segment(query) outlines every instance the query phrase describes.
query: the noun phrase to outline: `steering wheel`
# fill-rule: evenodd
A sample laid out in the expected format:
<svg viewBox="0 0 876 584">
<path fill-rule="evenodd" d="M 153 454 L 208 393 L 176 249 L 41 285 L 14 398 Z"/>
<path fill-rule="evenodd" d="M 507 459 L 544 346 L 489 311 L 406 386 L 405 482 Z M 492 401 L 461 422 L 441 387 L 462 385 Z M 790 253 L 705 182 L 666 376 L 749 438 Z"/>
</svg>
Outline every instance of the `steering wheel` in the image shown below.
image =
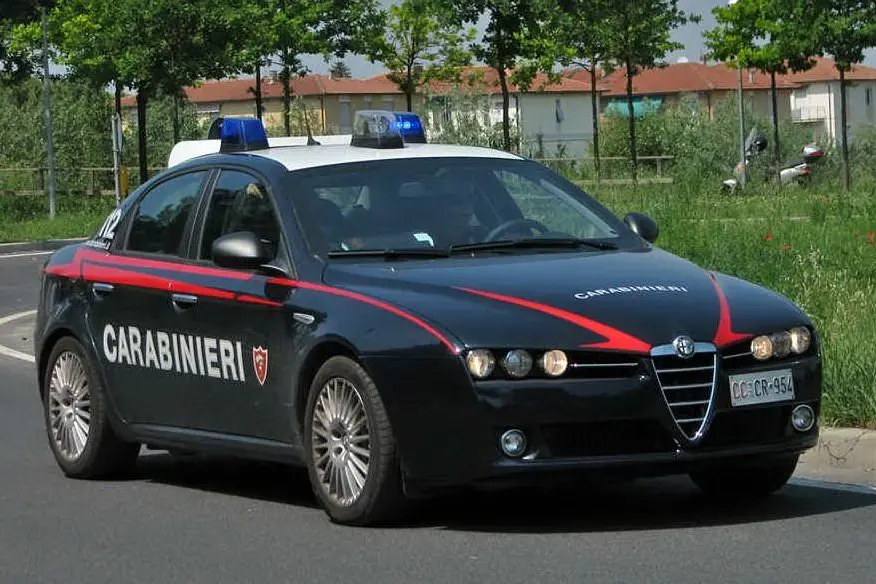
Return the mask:
<svg viewBox="0 0 876 584">
<path fill-rule="evenodd" d="M 545 226 L 540 222 L 533 219 L 523 218 L 506 221 L 489 232 L 484 241 L 493 241 L 506 232 L 518 227 L 523 227 L 538 230 L 542 235 L 549 233 L 550 229 Z"/>
</svg>

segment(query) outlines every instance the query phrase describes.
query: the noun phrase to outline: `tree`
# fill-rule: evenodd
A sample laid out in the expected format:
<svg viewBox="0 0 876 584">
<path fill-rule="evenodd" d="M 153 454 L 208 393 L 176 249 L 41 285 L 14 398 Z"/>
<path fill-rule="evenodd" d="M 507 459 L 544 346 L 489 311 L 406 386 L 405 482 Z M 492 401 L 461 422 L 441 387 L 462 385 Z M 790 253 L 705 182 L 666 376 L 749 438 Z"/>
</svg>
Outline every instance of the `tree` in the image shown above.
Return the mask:
<svg viewBox="0 0 876 584">
<path fill-rule="evenodd" d="M 779 129 L 776 76 L 790 71 L 801 71 L 811 68 L 814 63 L 811 57 L 814 52 L 811 27 L 812 19 L 807 17 L 799 18 L 792 5 L 799 0 L 739 0 L 733 4 L 725 7 L 720 6 L 713 9 L 718 25 L 715 29 L 703 33 L 712 58 L 727 62 L 731 67 L 752 68 L 770 76 L 771 88 L 773 137 L 776 168 L 775 179 L 780 182 L 781 147 L 779 140 Z"/>
<path fill-rule="evenodd" d="M 863 63 L 865 50 L 876 46 L 876 4 L 871 0 L 819 0 L 817 10 L 807 10 L 802 3 L 796 7 L 799 13 L 815 19 L 815 38 L 821 53 L 831 55 L 835 61 L 840 80 L 841 122 L 841 142 L 843 162 L 843 185 L 846 190 L 851 189 L 851 175 L 848 145 L 847 85 L 846 76 L 855 64 Z"/>
<path fill-rule="evenodd" d="M 614 33 L 609 24 L 610 11 L 614 2 L 610 0 L 561 0 L 556 25 L 552 29 L 557 38 L 558 47 L 560 47 L 561 61 L 564 65 L 575 65 L 590 73 L 593 138 L 592 147 L 597 178 L 600 176 L 599 119 L 598 75 L 600 67 L 605 68 Z"/>
<path fill-rule="evenodd" d="M 691 21 L 699 21 L 699 16 L 690 15 L 678 8 L 678 0 L 615 0 L 607 14 L 606 23 L 614 32 L 614 39 L 611 45 L 611 58 L 624 68 L 629 121 L 630 149 L 633 181 L 637 180 L 636 126 L 633 96 L 633 80 L 640 70 L 658 67 L 669 52 L 682 49 L 683 45 L 671 40 L 671 34 L 674 29 Z"/>
<path fill-rule="evenodd" d="M 338 58 L 332 65 L 330 69 L 330 73 L 331 77 L 336 78 L 352 78 L 352 73 L 349 67 L 344 60 Z"/>
<path fill-rule="evenodd" d="M 516 84 L 519 90 L 527 90 L 538 72 L 550 73 L 557 56 L 551 52 L 555 45 L 550 41 L 546 29 L 549 25 L 550 17 L 557 6 L 556 2 L 549 0 L 449 0 L 449 13 L 456 22 L 474 23 L 485 15 L 487 19 L 487 26 L 480 42 L 472 43 L 472 50 L 475 57 L 496 71 L 502 96 L 503 125 L 503 148 L 511 151 L 510 121 L 509 114 L 510 99 L 509 82 Z"/>
<path fill-rule="evenodd" d="M 234 48 L 246 40 L 240 27 L 235 26 L 234 14 L 240 7 L 237 0 L 220 4 L 206 0 L 152 0 L 146 4 L 139 0 L 59 0 L 54 14 L 56 18 L 57 42 L 66 63 L 74 70 L 98 83 L 114 82 L 117 88 L 127 86 L 136 90 L 140 182 L 148 180 L 146 118 L 147 105 L 151 96 L 161 94 L 178 96 L 182 89 L 202 78 L 219 78 L 234 70 L 237 64 L 238 53 Z"/>
<path fill-rule="evenodd" d="M 255 18 L 257 34 L 264 34 L 270 45 L 262 42 L 257 45 L 262 51 L 260 57 L 270 61 L 269 55 L 278 55 L 277 63 L 281 68 L 279 77 L 283 85 L 283 114 L 285 133 L 291 135 L 292 95 L 291 81 L 294 76 L 306 74 L 308 70 L 300 59 L 303 54 L 321 54 L 327 59 L 331 57 L 342 58 L 349 52 L 371 54 L 379 44 L 383 33 L 384 13 L 380 11 L 376 0 L 251 0 L 259 13 Z"/>
<path fill-rule="evenodd" d="M 0 81 L 19 82 L 31 76 L 38 65 L 35 55 L 39 55 L 39 48 L 35 51 L 21 43 L 15 43 L 16 29 L 23 25 L 37 24 L 40 17 L 40 11 L 43 6 L 48 10 L 52 8 L 54 0 L 4 0 L 0 5 Z M 30 38 L 38 46 L 38 38 Z"/>
<path fill-rule="evenodd" d="M 475 31 L 472 27 L 466 31 L 462 25 L 447 18 L 446 11 L 442 9 L 441 0 L 404 0 L 399 4 L 390 6 L 385 39 L 372 59 L 382 61 L 389 71 L 388 78 L 396 84 L 406 97 L 406 109 L 412 111 L 413 96 L 420 87 L 432 79 L 446 79 L 458 76 L 461 67 L 470 62 L 471 54 L 465 47 L 465 43 L 475 41 Z"/>
</svg>

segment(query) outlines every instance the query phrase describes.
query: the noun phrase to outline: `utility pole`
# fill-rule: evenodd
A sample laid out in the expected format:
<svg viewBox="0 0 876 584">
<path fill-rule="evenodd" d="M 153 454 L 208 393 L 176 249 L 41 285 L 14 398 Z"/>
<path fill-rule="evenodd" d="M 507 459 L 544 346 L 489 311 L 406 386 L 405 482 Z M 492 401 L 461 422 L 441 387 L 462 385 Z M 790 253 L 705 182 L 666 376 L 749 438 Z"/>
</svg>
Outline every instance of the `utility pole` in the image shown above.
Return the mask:
<svg viewBox="0 0 876 584">
<path fill-rule="evenodd" d="M 743 71 L 741 65 L 738 68 L 738 102 L 739 124 L 739 136 L 740 158 L 742 165 L 742 172 L 740 176 L 740 185 L 744 188 L 747 182 L 747 175 L 746 152 L 745 143 L 746 139 L 745 130 L 744 110 L 743 87 Z"/>
<path fill-rule="evenodd" d="M 47 154 L 48 174 L 47 189 L 49 197 L 49 219 L 54 220 L 56 212 L 55 187 L 55 161 L 53 143 L 53 132 L 51 102 L 51 88 L 49 72 L 49 63 L 47 33 L 47 17 L 45 5 L 41 4 L 42 32 L 42 51 L 44 96 L 44 112 Z"/>
<path fill-rule="evenodd" d="M 747 182 L 747 167 L 745 142 L 746 140 L 744 114 L 743 81 L 743 68 L 737 58 L 738 76 L 738 104 L 739 126 L 739 139 L 740 159 L 742 166 L 742 172 L 740 178 L 740 185 L 743 189 Z M 738 2 L 738 0 L 728 0 L 728 5 L 732 6 Z"/>
</svg>

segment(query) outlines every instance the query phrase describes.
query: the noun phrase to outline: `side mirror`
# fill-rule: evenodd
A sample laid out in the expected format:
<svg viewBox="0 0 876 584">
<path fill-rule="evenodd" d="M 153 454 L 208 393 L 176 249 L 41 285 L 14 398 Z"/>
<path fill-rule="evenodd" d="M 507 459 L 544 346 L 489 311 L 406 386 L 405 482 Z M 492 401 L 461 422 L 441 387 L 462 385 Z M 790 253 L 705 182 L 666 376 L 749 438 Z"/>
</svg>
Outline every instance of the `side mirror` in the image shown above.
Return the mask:
<svg viewBox="0 0 876 584">
<path fill-rule="evenodd" d="M 623 220 L 626 225 L 633 231 L 649 243 L 653 243 L 657 240 L 659 233 L 659 228 L 656 222 L 650 217 L 644 214 L 635 212 L 631 212 L 626 215 Z"/>
<path fill-rule="evenodd" d="M 241 231 L 228 234 L 215 240 L 212 245 L 212 258 L 215 264 L 224 268 L 251 270 L 259 268 L 273 259 L 268 249 L 256 234 L 248 231 Z"/>
</svg>

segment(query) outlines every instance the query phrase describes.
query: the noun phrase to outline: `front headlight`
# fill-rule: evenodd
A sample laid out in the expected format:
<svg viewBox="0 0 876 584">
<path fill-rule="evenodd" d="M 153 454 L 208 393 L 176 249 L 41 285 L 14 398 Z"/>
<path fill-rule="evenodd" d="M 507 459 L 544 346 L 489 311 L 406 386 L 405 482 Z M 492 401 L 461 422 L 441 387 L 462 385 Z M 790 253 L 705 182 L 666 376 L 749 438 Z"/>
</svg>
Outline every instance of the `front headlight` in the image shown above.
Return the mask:
<svg viewBox="0 0 876 584">
<path fill-rule="evenodd" d="M 552 377 L 557 377 L 563 374 L 566 370 L 568 366 L 568 359 L 566 353 L 560 350 L 550 350 L 543 354 L 540 362 L 542 368 L 546 374 Z"/>
<path fill-rule="evenodd" d="M 805 327 L 796 327 L 788 331 L 782 331 L 767 335 L 762 335 L 754 338 L 751 342 L 750 348 L 752 356 L 758 360 L 763 361 L 773 358 L 787 358 L 791 353 L 798 354 L 803 354 L 809 349 L 811 342 L 811 336 L 809 330 Z"/>
<path fill-rule="evenodd" d="M 790 330 L 791 344 L 791 350 L 797 354 L 802 354 L 808 351 L 811 343 L 811 335 L 807 327 L 796 327 Z"/>
<path fill-rule="evenodd" d="M 773 348 L 772 341 L 770 336 L 758 336 L 752 340 L 750 349 L 753 357 L 758 360 L 767 360 L 773 356 Z"/>
<path fill-rule="evenodd" d="M 475 378 L 484 379 L 491 375 L 495 366 L 495 359 L 490 351 L 482 349 L 477 349 L 470 351 L 466 357 L 466 365 L 468 370 Z"/>
<path fill-rule="evenodd" d="M 771 338 L 773 350 L 773 356 L 777 358 L 783 358 L 788 356 L 791 351 L 791 336 L 789 332 L 784 331 L 772 334 Z"/>
<path fill-rule="evenodd" d="M 533 362 L 532 358 L 528 352 L 520 349 L 516 349 L 508 352 L 505 356 L 503 362 L 503 366 L 508 375 L 514 378 L 520 379 L 529 374 L 532 368 Z"/>
</svg>

